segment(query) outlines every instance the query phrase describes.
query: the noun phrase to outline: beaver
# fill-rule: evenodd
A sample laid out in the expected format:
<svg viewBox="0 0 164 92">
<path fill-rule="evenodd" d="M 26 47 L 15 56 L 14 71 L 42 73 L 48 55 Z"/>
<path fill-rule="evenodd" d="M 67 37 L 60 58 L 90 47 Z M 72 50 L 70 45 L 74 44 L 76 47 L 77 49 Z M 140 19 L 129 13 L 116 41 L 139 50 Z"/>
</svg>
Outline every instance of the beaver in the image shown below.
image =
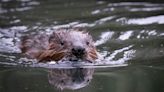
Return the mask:
<svg viewBox="0 0 164 92">
<path fill-rule="evenodd" d="M 36 59 L 40 62 L 53 61 L 67 60 L 72 61 L 80 61 L 78 60 L 93 62 L 97 59 L 97 51 L 95 46 L 91 35 L 87 32 L 82 30 L 76 29 L 70 28 L 72 29 L 60 29 L 56 30 L 50 34 L 42 33 L 35 35 L 27 36 L 23 37 L 21 43 L 20 48 L 22 52 L 23 53 L 28 57 L 35 59 Z"/>
</svg>

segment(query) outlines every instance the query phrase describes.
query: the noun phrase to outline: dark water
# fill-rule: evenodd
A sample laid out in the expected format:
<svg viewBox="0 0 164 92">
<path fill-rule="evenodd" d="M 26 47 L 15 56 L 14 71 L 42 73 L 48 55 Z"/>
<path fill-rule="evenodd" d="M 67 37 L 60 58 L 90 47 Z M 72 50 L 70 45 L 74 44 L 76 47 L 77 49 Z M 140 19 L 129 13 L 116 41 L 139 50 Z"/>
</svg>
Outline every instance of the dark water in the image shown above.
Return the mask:
<svg viewBox="0 0 164 92">
<path fill-rule="evenodd" d="M 163 84 L 164 86 L 164 45 L 164 4 L 157 1 L 155 3 L 145 2 L 117 2 L 110 1 L 82 0 L 13 0 L 0 0 L 0 92 L 57 92 L 62 90 L 66 92 L 70 92 L 73 91 L 68 89 L 75 89 L 74 92 L 164 92 Z M 95 66 L 86 66 L 82 68 L 65 68 L 58 65 L 36 64 L 31 64 L 30 60 L 21 55 L 17 44 L 19 41 L 21 36 L 25 34 L 30 34 L 38 32 L 49 32 L 62 27 L 66 28 L 73 27 L 85 27 L 93 37 L 98 50 L 101 56 L 106 58 L 103 61 Z M 21 62 L 27 62 L 25 64 Z"/>
</svg>

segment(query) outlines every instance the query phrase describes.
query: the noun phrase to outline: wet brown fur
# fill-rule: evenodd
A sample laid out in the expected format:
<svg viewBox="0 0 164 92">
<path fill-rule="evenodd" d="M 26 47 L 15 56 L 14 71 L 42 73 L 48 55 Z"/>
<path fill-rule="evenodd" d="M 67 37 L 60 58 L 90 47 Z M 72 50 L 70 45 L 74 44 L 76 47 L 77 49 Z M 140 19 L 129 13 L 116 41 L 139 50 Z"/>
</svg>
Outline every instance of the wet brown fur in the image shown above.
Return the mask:
<svg viewBox="0 0 164 92">
<path fill-rule="evenodd" d="M 86 54 L 85 54 L 83 59 L 92 62 L 94 62 L 95 59 L 97 59 L 97 52 L 95 46 L 93 45 L 93 41 L 91 36 L 85 31 L 80 31 L 76 29 L 60 29 L 53 32 L 53 33 L 49 35 L 45 34 L 41 34 L 29 36 L 23 37 L 20 48 L 24 54 L 31 58 L 38 59 L 36 60 L 40 61 L 40 62 L 53 60 L 58 61 L 64 58 L 70 57 L 74 57 L 71 53 L 70 49 L 74 46 L 73 44 L 78 41 L 78 43 L 82 45 L 86 50 Z M 88 40 L 89 44 L 90 45 L 85 45 L 85 40 L 87 42 Z M 76 41 L 73 41 L 77 39 L 80 39 Z M 80 36 L 84 36 L 85 37 L 80 37 Z M 60 45 L 63 44 L 65 45 Z"/>
</svg>

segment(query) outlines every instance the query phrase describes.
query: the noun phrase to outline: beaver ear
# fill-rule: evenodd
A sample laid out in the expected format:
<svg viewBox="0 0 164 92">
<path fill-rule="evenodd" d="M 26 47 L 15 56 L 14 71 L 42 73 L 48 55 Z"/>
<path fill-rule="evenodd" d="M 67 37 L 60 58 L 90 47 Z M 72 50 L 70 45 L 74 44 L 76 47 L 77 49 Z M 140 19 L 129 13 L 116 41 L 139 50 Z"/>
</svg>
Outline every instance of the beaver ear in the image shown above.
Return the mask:
<svg viewBox="0 0 164 92">
<path fill-rule="evenodd" d="M 50 35 L 49 40 L 49 42 L 54 42 L 56 40 L 60 40 L 59 35 L 59 33 L 55 32 L 54 32 Z"/>
</svg>

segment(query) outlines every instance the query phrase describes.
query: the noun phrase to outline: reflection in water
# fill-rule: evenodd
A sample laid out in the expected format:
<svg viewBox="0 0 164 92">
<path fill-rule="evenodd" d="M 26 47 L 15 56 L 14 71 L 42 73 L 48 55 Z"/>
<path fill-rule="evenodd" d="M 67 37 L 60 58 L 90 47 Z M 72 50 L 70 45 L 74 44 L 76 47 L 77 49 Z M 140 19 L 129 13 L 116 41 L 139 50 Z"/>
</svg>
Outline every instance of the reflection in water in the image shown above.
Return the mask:
<svg viewBox="0 0 164 92">
<path fill-rule="evenodd" d="M 94 69 L 86 68 L 73 68 L 71 69 L 53 69 L 49 70 L 48 77 L 49 83 L 55 87 L 57 87 L 57 88 L 62 90 L 65 89 L 69 89 L 73 90 L 82 88 L 86 86 L 91 82 L 92 76 L 94 72 Z"/>
</svg>

